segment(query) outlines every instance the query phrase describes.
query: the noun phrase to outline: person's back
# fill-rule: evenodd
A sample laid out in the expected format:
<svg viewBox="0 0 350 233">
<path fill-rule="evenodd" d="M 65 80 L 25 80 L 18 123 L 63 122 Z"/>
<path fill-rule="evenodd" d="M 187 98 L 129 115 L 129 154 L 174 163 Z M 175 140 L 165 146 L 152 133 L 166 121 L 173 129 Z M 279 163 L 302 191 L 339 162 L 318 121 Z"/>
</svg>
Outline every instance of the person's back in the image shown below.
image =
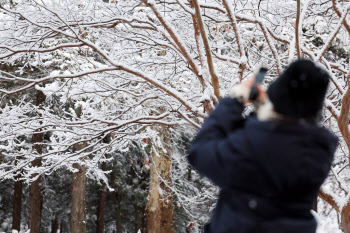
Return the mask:
<svg viewBox="0 0 350 233">
<path fill-rule="evenodd" d="M 190 163 L 202 174 L 208 177 L 221 188 L 219 199 L 210 222 L 205 229 L 205 233 L 260 233 L 285 232 L 314 233 L 316 229 L 316 223 L 310 211 L 315 200 L 319 189 L 329 172 L 337 142 L 336 137 L 328 131 L 318 126 L 314 122 L 321 107 L 328 83 L 328 75 L 309 61 L 297 61 L 288 68 L 274 84 L 269 87 L 268 94 L 274 106 L 274 111 L 267 100 L 258 112 L 258 117 L 252 116 L 245 118 L 241 115 L 245 106 L 237 99 L 244 100 L 244 96 L 237 96 L 242 91 L 236 88 L 231 94 L 231 98 L 223 98 L 205 122 L 192 145 L 189 156 Z M 321 75 L 316 76 L 321 84 L 317 88 L 318 94 L 313 93 L 309 85 L 314 85 L 307 75 L 301 77 L 297 71 L 291 79 L 288 75 L 289 71 L 305 64 L 311 66 L 309 72 L 319 71 Z M 283 94 L 286 83 L 293 88 L 297 85 L 302 85 L 301 95 L 303 99 L 299 100 L 299 96 L 295 97 L 293 91 L 300 91 L 300 87 L 293 90 L 287 90 L 287 95 Z M 283 105 L 293 101 L 289 108 L 281 107 L 281 103 L 276 101 L 282 101 Z M 313 99 L 306 99 L 311 93 Z M 301 81 L 295 83 L 295 77 Z M 283 95 L 289 99 L 283 101 Z M 309 107 L 310 103 L 316 106 Z"/>
</svg>

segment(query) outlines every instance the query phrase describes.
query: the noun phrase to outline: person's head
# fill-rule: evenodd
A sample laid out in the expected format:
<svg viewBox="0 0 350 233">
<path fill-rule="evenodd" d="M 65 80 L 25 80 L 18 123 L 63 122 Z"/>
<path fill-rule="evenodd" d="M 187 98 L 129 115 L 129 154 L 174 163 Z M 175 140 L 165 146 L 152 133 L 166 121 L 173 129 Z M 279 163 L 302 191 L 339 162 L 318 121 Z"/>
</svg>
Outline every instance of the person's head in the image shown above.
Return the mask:
<svg viewBox="0 0 350 233">
<path fill-rule="evenodd" d="M 271 83 L 267 91 L 268 98 L 272 102 L 275 112 L 289 118 L 311 120 L 315 120 L 321 111 L 328 86 L 330 77 L 327 71 L 312 61 L 300 59 L 290 64 L 279 76 L 275 81 Z"/>
</svg>

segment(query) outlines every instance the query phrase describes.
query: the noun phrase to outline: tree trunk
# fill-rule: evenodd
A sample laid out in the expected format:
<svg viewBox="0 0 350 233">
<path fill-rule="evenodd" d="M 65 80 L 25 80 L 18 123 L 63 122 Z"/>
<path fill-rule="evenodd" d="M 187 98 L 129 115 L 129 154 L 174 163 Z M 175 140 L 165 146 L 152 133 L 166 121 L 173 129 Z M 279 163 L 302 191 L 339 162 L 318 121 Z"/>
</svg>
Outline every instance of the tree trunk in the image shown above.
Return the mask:
<svg viewBox="0 0 350 233">
<path fill-rule="evenodd" d="M 80 171 L 73 173 L 72 178 L 72 199 L 71 214 L 71 218 L 70 233 L 86 233 L 86 166 L 76 163 L 72 166 Z M 87 142 L 82 142 L 74 145 L 74 151 L 79 151 L 87 146 Z"/>
<path fill-rule="evenodd" d="M 60 228 L 60 233 L 64 233 L 65 231 L 64 230 L 64 226 L 63 221 L 61 221 L 60 226 L 59 230 Z"/>
<path fill-rule="evenodd" d="M 22 194 L 22 187 L 23 185 L 22 180 L 17 180 L 14 185 L 14 189 L 13 208 L 13 213 L 12 230 L 15 230 L 20 231 L 21 215 Z M 20 175 L 15 178 L 19 179 L 20 177 Z"/>
<path fill-rule="evenodd" d="M 146 216 L 147 215 L 143 214 L 142 219 L 142 226 L 143 232 L 141 233 L 148 233 L 147 230 L 147 224 L 146 226 L 147 222 Z M 142 209 L 145 210 L 145 208 Z"/>
<path fill-rule="evenodd" d="M 135 221 L 135 233 L 138 233 L 139 231 L 139 229 L 142 233 L 144 232 L 143 227 L 143 218 L 144 212 L 143 210 L 145 209 L 138 207 L 140 206 L 134 205 Z"/>
<path fill-rule="evenodd" d="M 214 89 L 214 94 L 218 100 L 221 98 L 220 93 L 220 89 L 219 80 L 216 74 L 214 66 L 214 62 L 213 60 L 208 38 L 206 34 L 205 27 L 202 18 L 199 5 L 198 0 L 192 0 L 193 5 L 195 10 L 195 14 L 202 39 L 203 44 L 202 48 L 204 48 L 205 54 L 207 59 L 208 67 L 211 78 L 211 83 Z M 216 104 L 216 100 L 213 99 L 214 106 Z"/>
<path fill-rule="evenodd" d="M 78 163 L 76 163 L 72 166 L 78 170 L 78 172 L 72 174 L 72 199 L 71 214 L 70 233 L 86 233 L 86 169 L 85 165 L 81 165 Z M 80 142 L 73 146 L 73 152 L 79 151 L 87 147 L 87 142 Z M 75 109 L 76 114 L 80 118 L 82 111 L 82 107 L 80 106 Z"/>
<path fill-rule="evenodd" d="M 341 111 L 337 121 L 339 129 L 346 143 L 349 150 L 350 150 L 350 136 L 349 123 L 350 101 L 350 87 L 348 87 L 348 88 L 343 96 L 342 100 Z M 347 203 L 341 210 L 341 223 L 344 233 L 350 233 L 350 204 L 349 199 Z M 350 152 L 348 155 L 348 159 L 350 162 Z M 331 204 L 328 200 L 327 203 Z"/>
<path fill-rule="evenodd" d="M 105 183 L 102 183 L 102 186 L 100 190 L 99 191 L 99 203 L 97 217 L 97 233 L 103 233 L 104 231 L 104 220 L 105 202 L 106 198 Z M 104 163 L 102 163 L 102 170 L 105 171 L 107 170 L 107 165 L 104 161 Z"/>
<path fill-rule="evenodd" d="M 57 233 L 59 224 L 57 216 L 55 216 L 53 220 L 52 218 L 51 233 Z"/>
<path fill-rule="evenodd" d="M 174 217 L 174 212 L 173 199 L 171 187 L 172 187 L 172 182 L 170 174 L 171 162 L 169 155 L 170 155 L 169 151 L 167 147 L 169 140 L 168 128 L 163 127 L 159 129 L 159 134 L 162 145 L 163 148 L 156 148 L 157 145 L 152 145 L 153 150 L 158 150 L 156 154 L 155 151 L 151 152 L 152 165 L 150 171 L 150 180 L 148 200 L 146 208 L 147 226 L 147 232 L 152 233 L 174 233 L 174 227 L 173 223 Z"/>
<path fill-rule="evenodd" d="M 313 210 L 316 212 L 318 212 L 317 204 L 318 202 L 317 197 L 316 200 L 314 202 L 313 206 Z"/>
<path fill-rule="evenodd" d="M 116 233 L 123 233 L 122 228 L 121 213 L 121 209 L 120 205 L 121 201 L 121 195 L 122 194 L 118 193 L 118 190 L 115 184 L 115 173 L 116 172 L 112 171 L 111 176 L 111 184 L 115 191 L 114 192 L 112 196 L 112 200 L 114 205 L 114 208 L 116 213 L 115 217 L 116 221 Z"/>
<path fill-rule="evenodd" d="M 193 28 L 194 28 L 197 51 L 198 51 L 201 68 L 204 72 L 202 75 L 203 76 L 203 80 L 201 83 L 203 90 L 202 88 L 203 91 L 207 88 L 205 82 L 210 83 L 210 74 L 208 73 L 208 69 L 206 61 L 206 57 L 201 48 L 203 47 L 203 43 L 198 23 L 195 15 L 192 15 Z M 211 105 L 209 100 L 205 100 L 204 102 L 203 100 L 203 105 L 205 112 L 210 113 L 213 109 Z M 193 9 L 194 9 L 194 5 L 192 1 L 191 0 L 190 4 Z"/>
<path fill-rule="evenodd" d="M 30 183 L 29 198 L 29 228 L 31 233 L 40 233 L 41 210 L 41 202 L 42 204 L 41 195 L 41 177 L 39 177 L 34 181 Z M 32 166 L 41 166 L 41 159 L 36 159 L 32 162 Z"/>
<path fill-rule="evenodd" d="M 30 186 L 29 195 L 29 228 L 31 233 L 40 233 L 40 229 L 41 211 L 41 201 L 42 203 L 41 196 L 41 177 L 37 177 L 39 178 L 35 181 L 31 182 Z M 41 159 L 37 159 L 32 162 L 32 166 L 41 166 Z"/>
<path fill-rule="evenodd" d="M 121 210 L 121 198 L 119 197 L 114 198 L 116 199 L 115 207 L 116 211 L 116 231 L 117 233 L 121 233 L 123 232 L 122 227 Z"/>
<path fill-rule="evenodd" d="M 40 233 L 41 210 L 42 199 L 41 196 L 41 177 L 38 177 L 36 180 L 30 183 L 29 198 L 29 228 L 31 233 Z M 40 131 L 36 131 L 32 138 L 33 144 L 33 148 L 39 155 L 42 154 L 42 149 L 43 135 Z M 39 106 L 44 103 L 46 97 L 42 91 L 37 91 L 36 98 L 36 105 Z M 36 158 L 32 163 L 32 167 L 37 167 L 41 166 L 41 158 Z M 32 176 L 34 177 L 37 175 L 35 174 Z"/>
<path fill-rule="evenodd" d="M 341 223 L 344 233 L 350 233 L 350 203 L 348 202 L 343 208 L 341 211 Z"/>
<path fill-rule="evenodd" d="M 79 170 L 79 171 L 73 174 L 72 179 L 73 179 L 72 186 L 72 196 L 71 219 L 71 232 L 74 233 L 85 233 L 86 231 L 86 214 L 85 205 L 86 195 L 85 191 L 86 187 L 86 170 L 85 166 L 82 166 L 78 164 L 74 164 L 73 167 Z"/>
</svg>

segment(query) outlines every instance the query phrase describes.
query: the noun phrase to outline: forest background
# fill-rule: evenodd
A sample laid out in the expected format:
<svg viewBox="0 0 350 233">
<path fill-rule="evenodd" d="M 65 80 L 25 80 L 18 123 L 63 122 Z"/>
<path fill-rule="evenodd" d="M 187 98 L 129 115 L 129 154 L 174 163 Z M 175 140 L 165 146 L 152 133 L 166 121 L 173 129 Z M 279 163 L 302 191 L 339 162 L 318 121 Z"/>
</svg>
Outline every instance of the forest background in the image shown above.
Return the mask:
<svg viewBox="0 0 350 233">
<path fill-rule="evenodd" d="M 331 172 L 321 190 L 314 208 L 319 224 L 318 232 L 350 233 L 349 159 L 350 138 L 349 123 L 350 93 L 349 84 L 350 66 L 349 61 L 350 27 L 349 16 L 350 4 L 347 0 L 110 0 L 0 0 L 0 232 L 20 231 L 61 233 L 108 232 L 140 232 L 144 233 L 199 232 L 209 218 L 217 197 L 218 189 L 188 166 L 186 154 L 193 136 L 220 98 L 233 86 L 250 77 L 262 61 L 269 69 L 264 85 L 268 85 L 293 60 L 301 57 L 315 61 L 329 71 L 332 81 L 326 99 L 322 125 L 336 134 L 340 140 Z"/>
</svg>

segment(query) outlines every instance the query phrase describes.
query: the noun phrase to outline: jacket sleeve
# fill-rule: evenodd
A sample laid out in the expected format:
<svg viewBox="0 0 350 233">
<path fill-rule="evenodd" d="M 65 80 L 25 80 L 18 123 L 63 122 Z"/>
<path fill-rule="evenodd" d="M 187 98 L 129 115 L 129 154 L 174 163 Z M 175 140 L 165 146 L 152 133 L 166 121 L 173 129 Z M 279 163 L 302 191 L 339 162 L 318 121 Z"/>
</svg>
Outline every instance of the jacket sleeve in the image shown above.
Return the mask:
<svg viewBox="0 0 350 233">
<path fill-rule="evenodd" d="M 223 186 L 227 185 L 229 171 L 233 168 L 231 166 L 241 155 L 245 153 L 243 146 L 242 128 L 245 120 L 242 115 L 244 108 L 243 104 L 236 99 L 224 98 L 219 103 L 216 108 L 205 121 L 202 127 L 194 140 L 189 152 L 188 159 L 191 165 L 201 174 L 212 180 L 216 185 Z"/>
</svg>

